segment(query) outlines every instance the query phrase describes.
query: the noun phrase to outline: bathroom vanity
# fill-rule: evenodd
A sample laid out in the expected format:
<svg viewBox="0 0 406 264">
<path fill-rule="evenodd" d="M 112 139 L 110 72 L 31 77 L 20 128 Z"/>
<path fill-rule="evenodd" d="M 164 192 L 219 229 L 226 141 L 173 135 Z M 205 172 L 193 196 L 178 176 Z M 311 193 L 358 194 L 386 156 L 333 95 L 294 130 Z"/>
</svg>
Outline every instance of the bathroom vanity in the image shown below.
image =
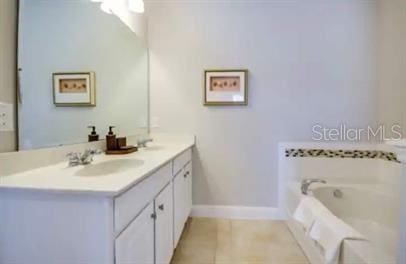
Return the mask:
<svg viewBox="0 0 406 264">
<path fill-rule="evenodd" d="M 128 11 L 109 15 L 100 9 L 100 4 L 90 0 L 34 1 L 20 0 L 18 12 L 18 54 L 17 59 L 19 86 L 16 92 L 19 96 L 17 118 L 18 152 L 0 153 L 0 264 L 90 264 L 169 263 L 191 210 L 192 156 L 193 136 L 154 137 L 154 142 L 146 146 L 138 141 L 149 137 L 149 101 L 148 48 L 144 33 L 146 22 L 145 18 Z M 142 147 L 138 152 L 125 155 L 97 155 L 91 164 L 83 165 L 82 153 L 97 153 L 99 149 L 106 149 L 106 141 L 96 139 L 114 138 L 106 129 L 114 125 L 118 135 L 126 137 L 130 145 Z M 73 152 L 69 163 L 76 166 L 69 166 L 66 154 Z"/>
<path fill-rule="evenodd" d="M 119 8 L 112 10 L 101 9 L 99 1 L 80 0 L 44 1 L 19 0 L 18 8 L 18 39 L 17 62 L 19 86 L 16 116 L 18 143 L 17 152 L 0 153 L 0 264 L 90 264 L 169 263 L 191 210 L 192 202 L 192 156 L 193 136 L 154 137 L 154 142 L 145 146 L 145 139 L 150 137 L 149 119 L 149 101 L 148 48 L 145 33 L 146 19 L 138 14 Z M 117 138 L 106 130 L 113 126 L 120 137 L 120 144 L 141 147 L 138 152 L 125 155 L 97 155 L 91 164 L 85 165 L 99 149 L 106 149 L 106 141 L 117 143 Z M 109 148 L 111 154 L 117 154 L 117 146 Z M 134 151 L 134 148 L 125 148 L 126 152 Z M 81 157 L 90 157 L 85 163 Z"/>
<path fill-rule="evenodd" d="M 61 263 L 72 264 L 169 263 L 191 210 L 192 202 L 192 152 L 195 139 L 166 143 L 158 143 L 132 154 L 123 156 L 111 156 L 103 155 L 97 156 L 92 164 L 84 166 L 68 167 L 66 162 L 0 177 L 0 263 L 14 263 L 49 264 Z"/>
</svg>

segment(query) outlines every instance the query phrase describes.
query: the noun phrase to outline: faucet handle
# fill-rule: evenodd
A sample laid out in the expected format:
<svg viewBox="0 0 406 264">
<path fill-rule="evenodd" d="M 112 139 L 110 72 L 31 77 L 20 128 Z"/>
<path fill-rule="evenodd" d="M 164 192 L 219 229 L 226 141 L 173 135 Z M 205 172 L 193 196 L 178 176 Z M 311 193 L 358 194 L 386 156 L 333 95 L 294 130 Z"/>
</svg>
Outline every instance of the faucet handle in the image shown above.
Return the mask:
<svg viewBox="0 0 406 264">
<path fill-rule="evenodd" d="M 322 179 L 318 178 L 305 178 L 307 179 L 301 179 L 303 180 L 300 182 L 305 183 L 319 182 L 326 183 L 326 181 Z"/>
<path fill-rule="evenodd" d="M 146 143 L 151 142 L 153 142 L 153 138 L 149 137 L 145 137 L 147 138 L 138 139 L 137 141 L 137 145 L 141 146 L 142 147 L 146 147 Z"/>
<path fill-rule="evenodd" d="M 305 179 L 302 179 L 301 182 L 301 184 L 306 184 L 310 182 L 312 180 L 308 178 Z"/>
<path fill-rule="evenodd" d="M 98 149 L 86 149 L 83 154 L 86 155 L 94 155 L 101 154 L 102 152 L 102 150 Z"/>
<path fill-rule="evenodd" d="M 78 158 L 78 153 L 76 152 L 70 152 L 66 154 L 66 157 L 73 158 Z"/>
<path fill-rule="evenodd" d="M 94 150 L 90 150 L 90 153 L 94 155 L 98 155 L 103 153 L 104 152 L 100 149 L 92 149 Z"/>
<path fill-rule="evenodd" d="M 78 153 L 74 152 L 70 152 L 65 155 L 69 158 L 69 162 L 68 164 L 70 167 L 78 165 L 80 162 L 80 158 Z"/>
<path fill-rule="evenodd" d="M 82 153 L 80 159 L 82 164 L 88 164 L 92 162 L 93 160 L 93 156 L 102 152 L 96 149 L 86 149 L 83 154 Z"/>
</svg>

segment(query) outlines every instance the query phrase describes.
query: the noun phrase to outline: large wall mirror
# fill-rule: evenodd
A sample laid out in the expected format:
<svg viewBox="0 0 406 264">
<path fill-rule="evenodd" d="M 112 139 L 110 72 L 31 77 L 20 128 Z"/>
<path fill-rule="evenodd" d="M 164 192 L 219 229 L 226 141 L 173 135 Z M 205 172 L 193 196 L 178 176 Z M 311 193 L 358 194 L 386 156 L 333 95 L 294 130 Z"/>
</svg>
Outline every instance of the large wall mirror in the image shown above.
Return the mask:
<svg viewBox="0 0 406 264">
<path fill-rule="evenodd" d="M 148 133 L 148 50 L 144 39 L 136 34 L 116 16 L 102 12 L 100 5 L 89 0 L 20 0 L 19 21 L 18 65 L 19 69 L 18 129 L 20 150 L 32 149 L 85 142 L 90 131 L 88 126 L 96 126 L 100 139 L 104 139 L 110 125 L 116 126 L 116 134 L 127 136 Z"/>
</svg>

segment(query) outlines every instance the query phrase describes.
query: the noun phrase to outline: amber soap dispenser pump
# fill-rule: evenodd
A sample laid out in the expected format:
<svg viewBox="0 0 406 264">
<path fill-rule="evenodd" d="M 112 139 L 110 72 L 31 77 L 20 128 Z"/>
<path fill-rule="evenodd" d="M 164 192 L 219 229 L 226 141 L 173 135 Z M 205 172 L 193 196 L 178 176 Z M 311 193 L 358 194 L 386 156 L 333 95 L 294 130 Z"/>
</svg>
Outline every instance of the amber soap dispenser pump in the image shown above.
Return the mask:
<svg viewBox="0 0 406 264">
<path fill-rule="evenodd" d="M 116 150 L 117 148 L 117 143 L 116 136 L 113 131 L 114 126 L 109 126 L 109 131 L 107 135 L 106 136 L 106 146 L 107 150 Z"/>
<path fill-rule="evenodd" d="M 87 127 L 92 129 L 92 130 L 90 134 L 88 136 L 88 141 L 90 142 L 97 141 L 99 140 L 99 136 L 96 131 L 96 127 L 94 126 L 89 126 Z"/>
</svg>

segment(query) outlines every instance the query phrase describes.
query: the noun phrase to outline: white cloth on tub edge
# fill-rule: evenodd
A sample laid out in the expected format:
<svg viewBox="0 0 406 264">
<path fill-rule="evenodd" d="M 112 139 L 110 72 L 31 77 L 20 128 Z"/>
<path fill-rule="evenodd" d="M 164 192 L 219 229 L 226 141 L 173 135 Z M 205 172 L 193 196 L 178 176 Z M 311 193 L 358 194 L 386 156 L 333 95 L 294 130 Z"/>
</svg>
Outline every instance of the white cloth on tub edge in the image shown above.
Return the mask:
<svg viewBox="0 0 406 264">
<path fill-rule="evenodd" d="M 306 235 L 310 230 L 311 228 L 318 216 L 321 216 L 325 214 L 330 214 L 330 212 L 320 201 L 315 198 L 311 196 L 305 196 L 301 198 L 301 199 L 298 206 L 295 211 L 293 215 L 293 217 L 296 221 L 300 223 L 305 231 Z"/>
<path fill-rule="evenodd" d="M 341 245 L 345 239 L 362 240 L 366 240 L 360 233 L 330 212 L 330 214 L 325 214 L 321 217 L 317 217 L 310 230 L 308 233 L 309 237 L 315 241 L 323 248 L 324 252 L 324 258 L 326 264 L 337 264 L 339 260 Z"/>
</svg>

